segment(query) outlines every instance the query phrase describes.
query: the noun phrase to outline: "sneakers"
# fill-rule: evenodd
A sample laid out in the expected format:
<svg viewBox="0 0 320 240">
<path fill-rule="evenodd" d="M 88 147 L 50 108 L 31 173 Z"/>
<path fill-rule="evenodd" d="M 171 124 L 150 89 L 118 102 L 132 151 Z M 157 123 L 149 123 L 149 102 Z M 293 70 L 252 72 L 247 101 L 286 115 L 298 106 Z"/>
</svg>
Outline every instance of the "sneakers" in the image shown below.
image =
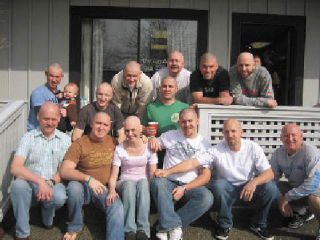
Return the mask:
<svg viewBox="0 0 320 240">
<path fill-rule="evenodd" d="M 230 229 L 228 228 L 224 228 L 218 227 L 216 230 L 215 234 L 215 238 L 221 240 L 226 240 L 229 236 Z"/>
<path fill-rule="evenodd" d="M 159 240 L 168 240 L 168 235 L 167 234 L 169 233 L 165 232 L 157 232 L 156 234 L 156 238 Z"/>
<path fill-rule="evenodd" d="M 313 214 L 308 211 L 307 212 L 305 215 L 294 214 L 294 215 L 288 225 L 289 228 L 294 229 L 300 228 L 305 223 L 310 221 L 315 218 L 314 214 Z"/>
<path fill-rule="evenodd" d="M 272 240 L 274 239 L 274 235 L 273 237 L 269 232 L 267 228 L 263 228 L 256 226 L 252 224 L 250 226 L 250 230 L 251 230 L 255 233 L 261 238 L 265 240 Z"/>
<path fill-rule="evenodd" d="M 136 233 L 136 240 L 148 240 L 149 239 L 146 233 L 142 230 L 138 230 Z"/>
<path fill-rule="evenodd" d="M 181 240 L 183 239 L 182 236 L 183 235 L 182 228 L 180 227 L 176 227 L 178 228 L 175 228 L 169 231 L 169 240 Z"/>
</svg>

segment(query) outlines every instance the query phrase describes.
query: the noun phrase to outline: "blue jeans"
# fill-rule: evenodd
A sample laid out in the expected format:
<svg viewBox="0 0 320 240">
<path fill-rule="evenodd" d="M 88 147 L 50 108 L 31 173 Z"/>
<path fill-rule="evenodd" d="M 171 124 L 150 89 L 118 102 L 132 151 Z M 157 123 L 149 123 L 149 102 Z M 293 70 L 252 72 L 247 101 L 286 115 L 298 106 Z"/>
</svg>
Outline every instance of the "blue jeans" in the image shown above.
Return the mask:
<svg viewBox="0 0 320 240">
<path fill-rule="evenodd" d="M 234 186 L 229 182 L 223 179 L 220 179 L 212 181 L 212 189 L 214 196 L 218 212 L 218 218 L 217 220 L 220 227 L 225 228 L 231 228 L 233 224 L 232 217 L 232 206 L 240 197 L 240 193 L 245 184 L 238 186 Z M 265 184 L 259 185 L 257 186 L 252 200 L 256 203 L 256 209 L 257 213 L 252 221 L 253 223 L 257 223 L 258 226 L 263 228 L 267 226 L 267 219 L 269 211 L 273 201 L 279 196 L 279 192 L 274 182 L 272 181 Z"/>
<path fill-rule="evenodd" d="M 172 190 L 176 187 L 184 183 L 171 181 L 166 178 L 153 178 L 151 184 L 151 192 L 154 200 L 158 209 L 159 223 L 159 227 L 158 231 L 162 232 L 169 231 L 177 227 L 185 227 L 197 219 L 201 216 L 212 206 L 213 202 L 213 195 L 206 187 L 202 187 L 189 190 L 184 195 L 180 200 L 183 203 L 185 203 L 184 206 L 179 209 L 175 212 L 174 206 L 174 202 L 172 196 Z"/>
<path fill-rule="evenodd" d="M 68 231 L 72 231 L 79 232 L 83 227 L 83 219 L 81 213 L 82 208 L 84 204 L 86 205 L 92 202 L 96 207 L 100 209 L 105 213 L 106 217 L 106 231 L 107 229 L 106 238 L 108 240 L 120 240 L 124 239 L 123 218 L 123 208 L 122 204 L 120 200 L 116 198 L 115 202 L 110 206 L 106 206 L 106 201 L 107 193 L 100 195 L 96 196 L 93 192 L 89 187 L 87 183 L 82 183 L 75 181 L 70 181 L 67 188 L 68 202 L 68 213 L 70 222 L 68 224 Z"/>
<path fill-rule="evenodd" d="M 18 178 L 13 182 L 11 189 L 11 193 L 10 195 L 14 213 L 16 220 L 16 236 L 21 237 L 26 237 L 30 235 L 29 215 L 29 211 L 30 207 L 40 203 L 41 205 L 42 220 L 44 225 L 48 226 L 53 224 L 53 219 L 55 214 L 55 210 L 63 206 L 67 199 L 65 186 L 61 183 L 56 184 L 53 188 L 53 196 L 51 201 L 37 201 L 36 195 L 38 192 L 38 185 L 34 183 Z"/>
<path fill-rule="evenodd" d="M 118 182 L 117 187 L 117 191 L 120 195 L 123 203 L 124 213 L 124 232 L 135 232 L 138 230 L 143 230 L 150 238 L 150 226 L 149 222 L 150 202 L 150 197 L 149 184 L 147 179 L 142 179 L 137 182 L 131 180 L 127 180 Z"/>
</svg>

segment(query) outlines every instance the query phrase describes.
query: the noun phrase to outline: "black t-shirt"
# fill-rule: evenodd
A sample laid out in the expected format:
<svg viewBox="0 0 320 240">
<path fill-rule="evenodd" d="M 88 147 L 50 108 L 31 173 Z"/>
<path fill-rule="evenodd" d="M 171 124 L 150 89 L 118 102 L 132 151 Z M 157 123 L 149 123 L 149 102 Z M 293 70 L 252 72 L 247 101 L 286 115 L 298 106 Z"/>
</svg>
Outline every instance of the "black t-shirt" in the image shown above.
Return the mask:
<svg viewBox="0 0 320 240">
<path fill-rule="evenodd" d="M 226 70 L 220 66 L 219 66 L 213 79 L 208 80 L 203 78 L 202 74 L 201 74 L 200 70 L 193 71 L 190 77 L 190 89 L 191 93 L 196 92 L 203 92 L 203 97 L 209 97 L 214 98 L 219 97 L 219 92 L 229 91 L 230 85 L 229 75 L 227 70 Z"/>
</svg>

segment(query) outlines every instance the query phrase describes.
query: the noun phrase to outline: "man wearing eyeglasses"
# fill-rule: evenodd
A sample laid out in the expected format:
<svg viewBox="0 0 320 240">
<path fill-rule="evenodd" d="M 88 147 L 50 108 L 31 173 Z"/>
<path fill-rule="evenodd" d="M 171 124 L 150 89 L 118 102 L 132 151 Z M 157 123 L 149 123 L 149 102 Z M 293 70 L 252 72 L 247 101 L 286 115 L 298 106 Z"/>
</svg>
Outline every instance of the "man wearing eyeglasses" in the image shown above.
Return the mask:
<svg viewBox="0 0 320 240">
<path fill-rule="evenodd" d="M 39 87 L 33 90 L 30 99 L 30 108 L 27 126 L 27 130 L 30 131 L 37 128 L 40 125 L 37 119 L 37 115 L 39 111 L 42 104 L 49 101 L 58 104 L 58 101 L 56 95 L 58 92 L 58 86 L 62 80 L 64 76 L 62 66 L 58 63 L 52 63 L 48 68 L 45 74 L 47 78 L 47 82 Z M 67 111 L 60 110 L 61 117 L 65 117 Z"/>
</svg>

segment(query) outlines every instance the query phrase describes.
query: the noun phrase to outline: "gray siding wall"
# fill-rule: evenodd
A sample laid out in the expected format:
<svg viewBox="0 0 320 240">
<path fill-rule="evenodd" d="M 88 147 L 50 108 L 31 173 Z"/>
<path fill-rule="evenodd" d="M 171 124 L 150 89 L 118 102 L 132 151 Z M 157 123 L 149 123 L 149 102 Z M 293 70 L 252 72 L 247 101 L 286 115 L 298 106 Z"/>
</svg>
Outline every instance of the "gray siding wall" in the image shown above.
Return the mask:
<svg viewBox="0 0 320 240">
<path fill-rule="evenodd" d="M 28 99 L 31 92 L 34 88 L 45 82 L 44 72 L 49 63 L 56 61 L 60 62 L 63 66 L 66 74 L 62 86 L 68 81 L 69 57 L 69 6 L 111 6 L 134 7 L 169 8 L 200 9 L 209 11 L 209 50 L 217 55 L 220 64 L 228 68 L 229 64 L 231 45 L 231 20 L 232 12 L 274 14 L 307 16 L 306 37 L 303 106 L 311 106 L 318 102 L 319 94 L 320 64 L 320 17 L 319 13 L 320 7 L 320 1 L 316 0 L 22 0 L 0 0 L 0 99 Z M 1 42 L 2 38 L 6 38 L 6 45 L 2 47 Z"/>
</svg>

